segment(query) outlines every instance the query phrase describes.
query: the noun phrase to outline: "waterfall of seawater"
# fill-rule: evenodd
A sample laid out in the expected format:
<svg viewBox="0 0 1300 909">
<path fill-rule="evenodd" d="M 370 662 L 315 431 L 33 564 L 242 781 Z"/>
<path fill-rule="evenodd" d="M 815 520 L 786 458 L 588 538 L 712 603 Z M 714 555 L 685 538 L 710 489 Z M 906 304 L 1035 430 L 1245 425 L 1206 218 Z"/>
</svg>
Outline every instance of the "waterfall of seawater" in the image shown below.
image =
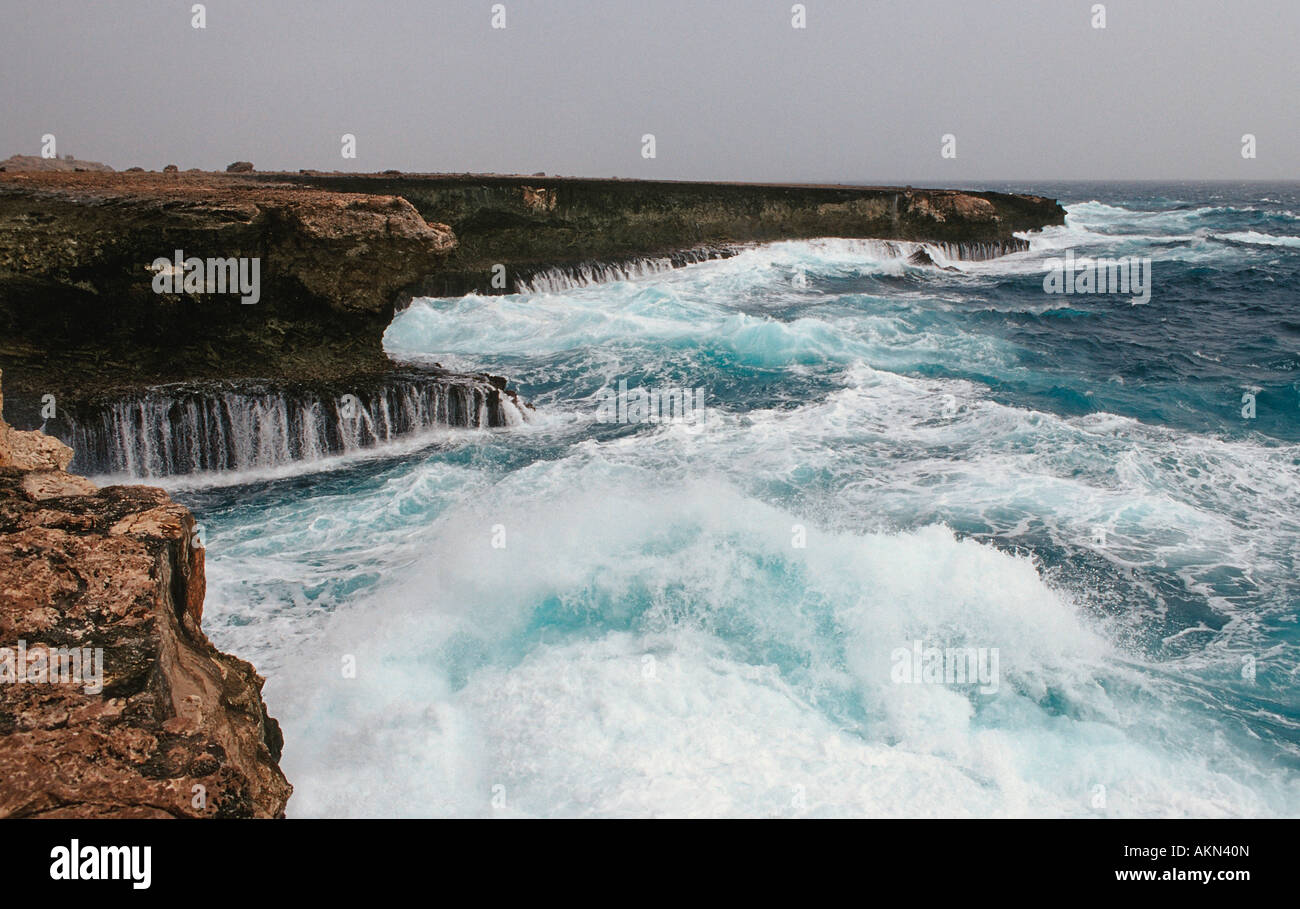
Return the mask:
<svg viewBox="0 0 1300 909">
<path fill-rule="evenodd" d="M 515 282 L 515 292 L 523 294 L 560 292 L 572 288 L 642 278 L 688 265 L 734 256 L 738 250 L 730 247 L 701 247 L 656 257 L 642 257 L 621 261 L 590 261 L 572 265 L 558 266 L 538 270 Z"/>
<path fill-rule="evenodd" d="M 515 425 L 524 418 L 514 399 L 481 377 L 392 377 L 367 389 L 333 392 L 320 390 L 179 386 L 161 387 L 113 402 L 70 421 L 65 437 L 76 453 L 73 469 L 92 474 L 118 474 L 146 478 L 207 471 L 236 471 L 272 467 L 365 449 L 434 426 L 481 428 Z M 737 255 L 739 248 L 702 247 L 658 257 L 644 257 L 622 262 L 591 262 L 536 271 L 515 285 L 518 293 L 558 293 L 578 287 L 642 278 L 690 264 Z M 883 240 L 852 241 L 875 256 L 900 260 L 923 250 L 944 261 L 988 259 L 1027 249 L 1024 239 L 981 243 L 929 243 Z"/>
<path fill-rule="evenodd" d="M 606 283 L 639 279 L 700 262 L 732 257 L 740 251 L 740 247 L 701 247 L 658 257 L 643 257 L 617 262 L 593 261 L 538 270 L 515 282 L 514 292 L 520 294 L 559 293 L 577 288 Z M 881 240 L 855 240 L 855 244 L 879 257 L 904 259 L 920 250 L 938 254 L 948 261 L 982 261 L 1030 249 L 1028 241 L 1020 238 L 1011 238 L 1006 240 L 983 242 L 928 242 Z"/>
<path fill-rule="evenodd" d="M 470 377 L 450 378 L 393 378 L 373 387 L 335 394 L 319 390 L 243 388 L 162 387 L 109 404 L 71 423 L 69 443 L 76 453 L 73 469 L 87 473 L 109 473 L 153 477 L 204 471 L 249 470 L 356 451 L 436 426 L 483 428 L 517 425 L 525 416 L 512 398 L 487 381 Z"/>
</svg>

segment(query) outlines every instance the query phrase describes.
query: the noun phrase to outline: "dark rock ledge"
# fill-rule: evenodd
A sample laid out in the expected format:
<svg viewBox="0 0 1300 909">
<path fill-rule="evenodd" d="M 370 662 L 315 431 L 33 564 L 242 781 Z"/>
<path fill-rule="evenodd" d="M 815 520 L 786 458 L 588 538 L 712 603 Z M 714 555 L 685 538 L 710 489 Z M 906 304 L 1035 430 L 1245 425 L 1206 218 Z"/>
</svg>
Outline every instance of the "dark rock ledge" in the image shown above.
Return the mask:
<svg viewBox="0 0 1300 909">
<path fill-rule="evenodd" d="M 11 411 L 5 415 L 14 425 L 33 425 L 32 396 L 53 395 L 61 408 L 163 383 L 208 380 L 327 381 L 384 374 L 391 366 L 380 341 L 401 290 L 437 268 L 456 241 L 446 225 L 429 223 L 404 199 L 381 195 L 350 195 L 244 182 L 238 175 L 176 174 L 0 173 L 0 367 L 5 371 Z M 178 250 L 187 257 L 259 259 L 260 301 L 243 305 L 238 294 L 155 294 L 151 263 Z"/>
<path fill-rule="evenodd" d="M 250 664 L 215 649 L 201 630 L 204 591 L 204 552 L 192 542 L 193 516 L 159 489 L 140 486 L 96 487 L 86 479 L 64 472 L 72 451 L 41 433 L 15 431 L 0 421 L 0 648 L 9 648 L 12 670 L 20 640 L 29 654 L 47 648 L 102 648 L 102 691 L 95 684 L 8 680 L 0 684 L 0 817 L 282 817 L 292 789 L 277 765 L 284 739 L 260 696 L 263 680 Z"/>
<path fill-rule="evenodd" d="M 690 250 L 725 250 L 735 244 L 827 236 L 910 240 L 1014 249 L 1014 233 L 1064 222 L 1057 202 L 1037 196 L 904 188 L 681 182 L 480 175 L 0 172 L 0 366 L 8 377 L 11 424 L 39 426 L 38 403 L 48 393 L 63 407 L 179 381 L 338 382 L 386 375 L 394 367 L 382 349 L 382 335 L 396 310 L 415 295 L 510 291 L 550 269 L 605 267 L 648 257 L 690 261 Z M 155 294 L 149 265 L 181 248 L 187 257 L 259 257 L 262 296 L 253 306 L 230 294 Z M 506 268 L 505 288 L 493 288 L 492 271 L 497 264 Z"/>
</svg>

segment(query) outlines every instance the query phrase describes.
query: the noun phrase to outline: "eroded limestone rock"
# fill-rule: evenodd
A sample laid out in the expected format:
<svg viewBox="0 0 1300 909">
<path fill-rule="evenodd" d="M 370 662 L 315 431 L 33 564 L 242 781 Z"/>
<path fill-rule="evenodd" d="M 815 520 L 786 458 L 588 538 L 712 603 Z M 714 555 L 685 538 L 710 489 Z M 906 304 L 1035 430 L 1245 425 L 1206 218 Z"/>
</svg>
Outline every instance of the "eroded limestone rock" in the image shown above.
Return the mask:
<svg viewBox="0 0 1300 909">
<path fill-rule="evenodd" d="M 0 817 L 281 817 L 292 789 L 278 766 L 283 737 L 261 698 L 262 679 L 250 664 L 217 650 L 200 630 L 204 592 L 204 551 L 195 544 L 193 514 L 155 487 L 113 486 L 101 489 L 58 468 L 25 469 L 23 462 L 68 459 L 37 432 L 17 433 L 0 425 L 0 584 Z M 50 669 L 76 652 L 79 673 L 59 676 Z M 44 652 L 44 660 L 19 659 Z"/>
</svg>

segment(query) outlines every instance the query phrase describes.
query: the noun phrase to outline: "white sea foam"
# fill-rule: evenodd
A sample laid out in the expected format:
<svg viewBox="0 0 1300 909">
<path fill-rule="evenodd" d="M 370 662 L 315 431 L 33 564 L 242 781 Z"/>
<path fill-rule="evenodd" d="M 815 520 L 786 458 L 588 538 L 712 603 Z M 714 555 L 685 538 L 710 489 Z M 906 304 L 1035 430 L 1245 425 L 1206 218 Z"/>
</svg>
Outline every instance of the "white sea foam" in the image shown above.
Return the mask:
<svg viewBox="0 0 1300 909">
<path fill-rule="evenodd" d="M 1297 812 L 1296 781 L 1254 767 L 1242 746 L 1213 745 L 1176 704 L 1187 692 L 1176 667 L 1169 682 L 1144 673 L 1077 592 L 1047 585 L 1033 562 L 932 526 L 905 532 L 872 529 L 930 500 L 956 502 L 997 523 L 1036 517 L 1076 542 L 1101 520 L 1113 528 L 1110 558 L 1125 559 L 1133 546 L 1168 558 L 1236 563 L 1249 538 L 1230 516 L 1233 496 L 1274 499 L 1278 533 L 1295 537 L 1296 451 L 1186 437 L 1106 414 L 1069 420 L 984 402 L 967 383 L 909 379 L 857 366 L 844 390 L 801 408 L 725 417 L 710 428 L 672 426 L 603 443 L 582 440 L 577 424 L 568 454 L 498 477 L 481 469 L 448 469 L 435 459 L 364 492 L 279 507 L 215 549 L 258 576 L 301 577 L 309 551 L 326 556 L 309 588 L 350 572 L 382 577 L 361 600 L 335 597 L 336 613 L 309 633 L 271 634 L 275 624 L 301 628 L 309 602 L 283 608 L 269 625 L 258 602 L 241 602 L 251 626 L 222 632 L 244 654 L 271 664 L 266 696 L 287 730 L 286 769 L 296 786 L 293 814 L 751 815 L 1248 815 Z M 889 679 L 889 652 L 915 639 L 1000 648 L 1004 682 L 992 699 L 940 686 L 896 686 Z M 760 488 L 800 470 L 850 476 L 833 513 L 810 500 L 790 509 L 760 502 Z M 1155 455 L 1186 460 L 1181 488 L 1148 467 Z M 238 588 L 217 579 L 212 609 L 230 609 Z M 872 456 L 885 438 L 916 453 L 908 460 Z M 357 657 L 358 678 L 341 678 L 342 654 Z M 806 550 L 790 545 L 796 523 L 810 529 Z M 1108 789 L 1105 809 L 1091 807 L 1096 785 Z M 506 529 L 505 549 L 489 545 L 496 524 Z M 1038 442 L 1027 452 L 1013 442 L 1032 435 Z"/>
<path fill-rule="evenodd" d="M 1280 235 L 1264 234 L 1253 230 L 1249 231 L 1232 232 L 1216 235 L 1220 238 L 1234 242 L 1261 245 L 1292 247 L 1300 247 L 1300 237 Z"/>
<path fill-rule="evenodd" d="M 815 532 L 806 550 L 791 550 L 788 529 L 799 517 L 759 503 L 716 481 L 686 481 L 666 497 L 654 472 L 616 465 L 589 450 L 558 464 L 539 464 L 444 514 L 421 535 L 421 558 L 359 609 L 338 616 L 310 649 L 277 671 L 267 692 L 286 725 L 285 769 L 296 784 L 294 815 L 912 815 L 1254 815 L 1295 810 L 1294 781 L 1259 774 L 1237 753 L 1203 745 L 1200 731 L 1161 711 L 1164 696 L 1092 631 L 1072 600 L 1044 584 L 1031 562 L 931 527 L 904 534 Z M 896 685 L 889 679 L 890 653 L 914 639 L 1000 648 L 1003 685 L 991 699 L 940 685 Z M 509 547 L 492 551 L 479 537 L 495 521 L 509 528 Z M 357 679 L 339 677 L 340 655 L 356 656 Z M 1092 807 L 1096 785 L 1108 787 L 1105 808 Z"/>
</svg>

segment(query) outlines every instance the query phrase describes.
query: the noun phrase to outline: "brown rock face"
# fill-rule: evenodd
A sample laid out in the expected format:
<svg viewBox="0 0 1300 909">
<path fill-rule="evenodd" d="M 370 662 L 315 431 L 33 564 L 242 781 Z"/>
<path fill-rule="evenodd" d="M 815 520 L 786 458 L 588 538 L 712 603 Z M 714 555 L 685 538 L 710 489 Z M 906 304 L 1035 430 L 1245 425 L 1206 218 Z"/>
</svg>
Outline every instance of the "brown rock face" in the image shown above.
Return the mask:
<svg viewBox="0 0 1300 909">
<path fill-rule="evenodd" d="M 326 381 L 357 374 L 377 374 L 392 368 L 381 343 L 401 289 L 438 269 L 457 241 L 447 226 L 426 221 L 408 201 L 393 196 L 337 193 L 258 182 L 232 174 L 49 174 L 5 174 L 0 181 L 0 362 L 13 398 L 54 394 L 62 409 L 95 390 L 142 387 L 163 382 L 244 378 L 274 381 Z M 247 306 L 236 293 L 157 291 L 155 259 L 172 259 L 177 249 L 195 259 L 244 259 L 258 263 L 259 302 Z"/>
<path fill-rule="evenodd" d="M 194 516 L 157 488 L 124 486 L 97 489 L 90 482 L 57 469 L 33 470 L 4 465 L 0 470 L 0 817 L 282 817 L 292 789 L 277 765 L 283 740 L 260 695 L 263 680 L 248 663 L 216 650 L 201 631 L 205 554 L 193 541 Z M 15 457 L 0 441 L 0 456 Z M 0 440 L 12 437 L 0 422 Z"/>
<path fill-rule="evenodd" d="M 998 219 L 997 211 L 993 204 L 987 199 L 961 192 L 933 192 L 926 195 L 916 195 L 910 192 L 903 195 L 903 204 L 907 210 L 919 216 L 930 218 L 937 222 L 945 222 L 952 217 L 969 223 L 994 222 Z"/>
<path fill-rule="evenodd" d="M 296 175 L 260 173 L 250 178 L 266 183 L 280 182 L 340 193 L 393 195 L 409 201 L 426 219 L 449 225 L 458 240 L 455 249 L 419 284 L 419 293 L 441 295 L 514 291 L 514 280 L 553 268 L 624 263 L 644 256 L 669 257 L 691 250 L 724 248 L 748 243 L 820 237 L 873 238 L 984 246 L 983 254 L 1015 251 L 1015 233 L 1063 223 L 1065 211 L 1053 200 L 1033 195 L 920 188 L 629 180 L 507 175 L 323 174 Z M 496 264 L 506 265 L 509 281 L 505 289 L 493 290 L 488 277 Z"/>
<path fill-rule="evenodd" d="M 72 449 L 57 440 L 36 431 L 22 431 L 14 429 L 0 422 L 0 467 L 14 467 L 25 470 L 50 471 L 63 471 L 72 458 Z"/>
<path fill-rule="evenodd" d="M 72 449 L 57 440 L 36 431 L 23 431 L 12 429 L 0 418 L 0 467 L 16 467 L 24 470 L 47 471 L 63 471 L 68 465 L 73 454 Z M 0 388 L 0 413 L 3 413 L 3 392 Z"/>
</svg>

